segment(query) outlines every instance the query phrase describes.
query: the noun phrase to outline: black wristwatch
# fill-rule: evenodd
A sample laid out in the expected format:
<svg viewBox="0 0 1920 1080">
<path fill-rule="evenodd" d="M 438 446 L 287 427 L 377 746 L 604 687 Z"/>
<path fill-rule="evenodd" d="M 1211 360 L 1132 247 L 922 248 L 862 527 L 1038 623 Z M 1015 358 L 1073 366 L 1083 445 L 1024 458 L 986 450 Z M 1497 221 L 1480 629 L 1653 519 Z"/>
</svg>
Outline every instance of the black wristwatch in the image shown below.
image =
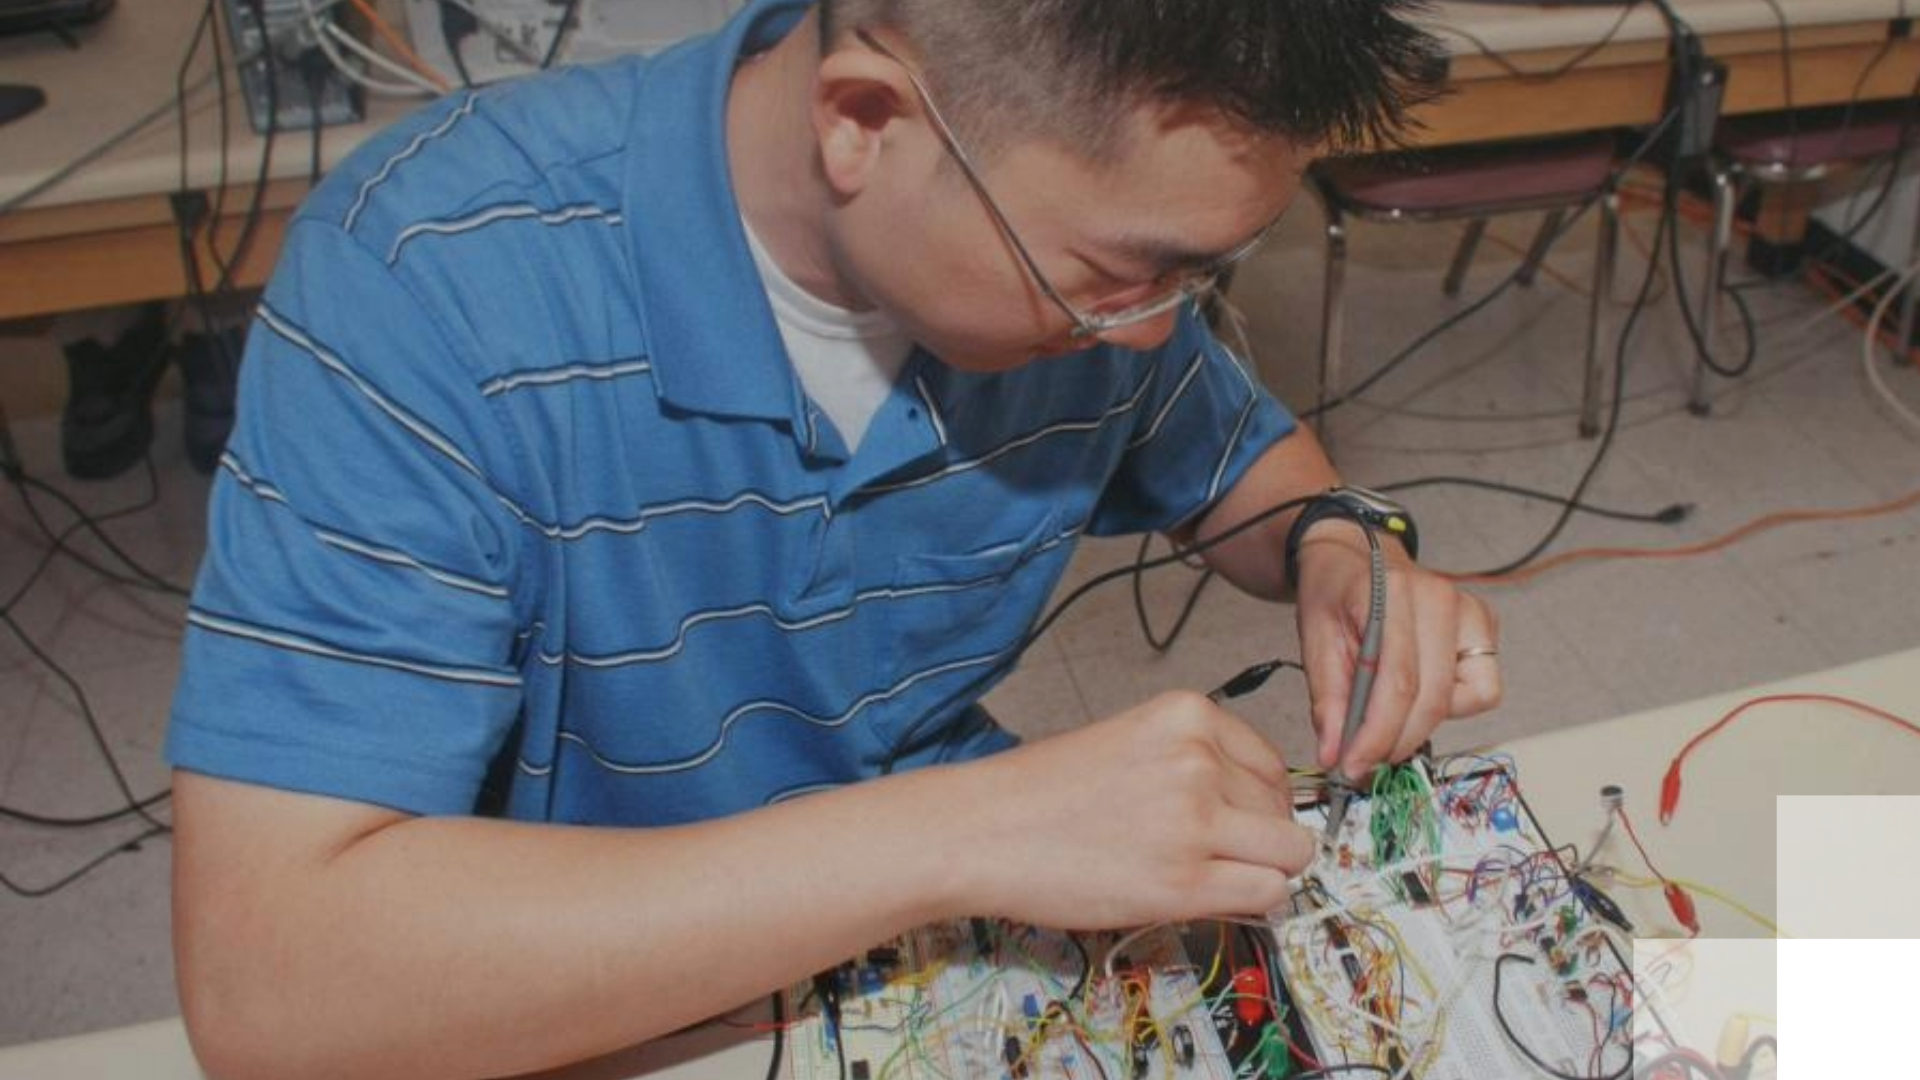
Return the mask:
<svg viewBox="0 0 1920 1080">
<path fill-rule="evenodd" d="M 1418 557 L 1418 532 L 1412 518 L 1403 506 L 1378 492 L 1355 486 L 1342 486 L 1330 489 L 1307 503 L 1294 520 L 1285 543 L 1286 574 L 1290 585 L 1297 593 L 1299 549 L 1308 530 L 1316 523 L 1331 516 L 1353 521 L 1373 531 L 1382 531 L 1398 539 L 1411 557 Z"/>
</svg>

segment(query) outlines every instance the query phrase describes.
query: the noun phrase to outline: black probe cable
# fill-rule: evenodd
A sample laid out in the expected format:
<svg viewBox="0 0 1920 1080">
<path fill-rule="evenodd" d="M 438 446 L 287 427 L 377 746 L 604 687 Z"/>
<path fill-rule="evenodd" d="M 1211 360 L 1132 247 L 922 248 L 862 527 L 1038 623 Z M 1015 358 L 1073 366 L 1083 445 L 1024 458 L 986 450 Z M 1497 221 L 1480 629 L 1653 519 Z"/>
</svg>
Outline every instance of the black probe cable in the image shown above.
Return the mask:
<svg viewBox="0 0 1920 1080">
<path fill-rule="evenodd" d="M 1217 534 L 1178 551 L 1134 566 L 1119 567 L 1102 573 L 1075 588 L 985 670 L 941 699 L 909 727 L 890 750 L 879 768 L 882 775 L 890 774 L 901 758 L 954 738 L 963 733 L 961 724 L 950 730 L 928 732 L 928 726 L 950 719 L 944 716 L 946 710 L 1003 674 L 1074 604 L 1096 588 L 1139 571 L 1154 569 L 1184 560 L 1187 556 L 1208 550 L 1278 515 L 1301 507 L 1321 495 L 1317 492 L 1284 501 L 1252 515 Z"/>
</svg>

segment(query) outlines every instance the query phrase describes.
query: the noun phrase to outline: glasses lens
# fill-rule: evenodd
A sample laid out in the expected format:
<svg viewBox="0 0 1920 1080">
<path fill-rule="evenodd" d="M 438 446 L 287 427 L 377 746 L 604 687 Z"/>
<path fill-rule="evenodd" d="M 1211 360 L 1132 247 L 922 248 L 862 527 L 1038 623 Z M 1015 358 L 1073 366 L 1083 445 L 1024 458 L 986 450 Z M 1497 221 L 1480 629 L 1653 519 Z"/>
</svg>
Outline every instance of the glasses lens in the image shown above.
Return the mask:
<svg viewBox="0 0 1920 1080">
<path fill-rule="evenodd" d="M 1081 316 L 1091 334 L 1099 334 L 1157 318 L 1212 289 L 1218 280 L 1217 274 L 1208 273 L 1179 282 L 1172 291 L 1145 300 L 1109 310 L 1089 312 Z"/>
</svg>

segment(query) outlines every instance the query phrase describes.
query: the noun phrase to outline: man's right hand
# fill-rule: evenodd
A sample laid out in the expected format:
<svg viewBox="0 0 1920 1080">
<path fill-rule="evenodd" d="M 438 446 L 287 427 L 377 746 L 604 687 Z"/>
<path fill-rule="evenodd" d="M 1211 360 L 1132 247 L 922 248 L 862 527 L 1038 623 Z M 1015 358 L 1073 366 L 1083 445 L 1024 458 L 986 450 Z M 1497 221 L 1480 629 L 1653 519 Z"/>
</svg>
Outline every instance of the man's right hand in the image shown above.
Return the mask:
<svg viewBox="0 0 1920 1080">
<path fill-rule="evenodd" d="M 1289 899 L 1288 877 L 1304 868 L 1316 854 L 1316 836 L 1292 820 L 1290 788 L 1284 761 L 1276 748 L 1246 723 L 1195 692 L 1166 693 L 1109 718 L 955 771 L 972 771 L 978 799 L 952 809 L 965 836 L 984 846 L 967 850 L 967 864 L 985 875 L 980 912 L 1043 925 L 1079 929 L 1109 928 L 1224 914 L 1262 914 Z M 985 828 L 967 830 L 968 817 Z"/>
</svg>

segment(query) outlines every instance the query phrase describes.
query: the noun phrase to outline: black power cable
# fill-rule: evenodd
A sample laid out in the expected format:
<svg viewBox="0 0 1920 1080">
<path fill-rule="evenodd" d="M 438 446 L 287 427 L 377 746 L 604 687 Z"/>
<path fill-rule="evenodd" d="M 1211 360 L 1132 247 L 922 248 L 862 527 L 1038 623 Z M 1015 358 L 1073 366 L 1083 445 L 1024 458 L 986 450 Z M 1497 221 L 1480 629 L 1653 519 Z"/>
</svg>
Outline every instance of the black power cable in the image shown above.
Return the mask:
<svg viewBox="0 0 1920 1080">
<path fill-rule="evenodd" d="M 1632 1071 L 1634 1060 L 1629 1046 L 1626 1060 L 1617 1070 L 1599 1077 L 1585 1077 L 1560 1071 L 1543 1060 L 1518 1037 L 1511 1026 L 1502 1007 L 1502 976 L 1505 966 L 1511 961 L 1531 965 L 1535 962 L 1531 958 L 1515 953 L 1506 953 L 1496 957 L 1493 970 L 1492 1011 L 1509 1044 L 1537 1068 L 1557 1080 L 1621 1080 Z"/>
<path fill-rule="evenodd" d="M 767 1080 L 779 1080 L 784 1053 L 785 1020 L 783 995 L 779 990 L 770 994 L 772 1015 L 772 1047 L 767 1076 Z"/>
<path fill-rule="evenodd" d="M 131 505 L 99 515 L 90 515 L 62 491 L 31 476 L 17 461 L 8 460 L 4 473 L 48 544 L 35 564 L 0 605 L 0 623 L 71 693 L 92 741 L 125 803 L 119 809 L 80 816 L 51 815 L 0 805 L 0 818 L 33 827 L 64 829 L 92 828 L 137 815 L 150 827 L 134 838 L 115 845 L 47 885 L 30 887 L 0 875 L 0 887 L 24 898 L 46 897 L 77 881 L 118 854 L 139 850 L 145 840 L 170 832 L 170 825 L 148 811 L 171 797 L 170 788 L 142 798 L 135 796 L 81 684 L 46 651 L 14 617 L 14 609 L 42 578 L 56 557 L 63 556 L 119 584 L 184 596 L 185 592 L 133 559 L 102 528 L 105 522 L 151 508 L 158 500 L 158 482 L 149 457 L 146 461 L 149 486 L 147 493 Z M 89 532 L 125 569 L 125 573 L 110 569 L 78 552 L 70 542 L 81 531 Z M 71 512 L 75 520 L 57 531 L 31 499 L 33 490 L 52 496 Z"/>
<path fill-rule="evenodd" d="M 1005 673 L 1070 607 L 1094 589 L 1137 572 L 1178 562 L 1222 543 L 1274 517 L 1297 508 L 1318 497 L 1317 493 L 1280 502 L 1248 517 L 1221 532 L 1174 553 L 1139 564 L 1106 571 L 1085 582 L 1055 604 L 1031 629 L 993 660 L 986 669 L 939 700 L 907 728 L 889 750 L 879 769 L 882 775 L 891 773 L 903 757 L 944 743 L 949 745 L 965 733 L 965 725 L 946 716 L 946 712 Z M 945 730 L 929 730 L 932 724 L 949 723 Z"/>
<path fill-rule="evenodd" d="M 544 70 L 550 68 L 558 56 L 567 33 L 573 26 L 579 6 L 579 0 L 566 0 L 553 34 L 539 64 L 540 69 Z"/>
</svg>

